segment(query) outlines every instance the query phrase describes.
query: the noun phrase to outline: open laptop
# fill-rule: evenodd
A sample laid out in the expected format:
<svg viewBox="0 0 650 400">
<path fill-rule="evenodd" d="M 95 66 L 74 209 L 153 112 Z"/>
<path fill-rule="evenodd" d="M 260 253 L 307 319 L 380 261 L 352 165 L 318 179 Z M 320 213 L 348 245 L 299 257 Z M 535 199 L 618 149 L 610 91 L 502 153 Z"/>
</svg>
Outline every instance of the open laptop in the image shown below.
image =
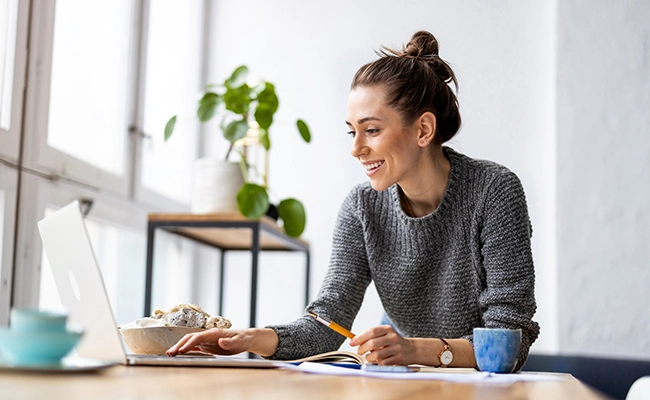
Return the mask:
<svg viewBox="0 0 650 400">
<path fill-rule="evenodd" d="M 280 367 L 282 363 L 268 360 L 252 359 L 224 356 L 178 356 L 174 357 L 127 354 L 118 331 L 98 264 L 89 238 L 78 201 L 75 201 L 38 222 L 38 226 L 43 244 L 62 303 L 69 313 L 69 322 L 83 327 L 85 333 L 76 349 L 81 357 L 130 365 L 197 366 L 212 367 L 238 367 L 271 368 Z"/>
</svg>

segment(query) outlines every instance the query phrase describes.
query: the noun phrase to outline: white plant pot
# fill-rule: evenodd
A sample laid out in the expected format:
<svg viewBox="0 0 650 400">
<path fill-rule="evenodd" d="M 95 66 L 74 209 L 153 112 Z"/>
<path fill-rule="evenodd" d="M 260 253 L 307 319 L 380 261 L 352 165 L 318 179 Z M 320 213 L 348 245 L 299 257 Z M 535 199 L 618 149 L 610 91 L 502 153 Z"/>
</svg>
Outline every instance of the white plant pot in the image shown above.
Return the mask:
<svg viewBox="0 0 650 400">
<path fill-rule="evenodd" d="M 237 192 L 240 190 L 244 183 L 243 176 L 238 162 L 233 162 L 225 161 L 210 157 L 206 157 L 195 160 L 194 165 L 194 179 L 192 189 L 192 198 L 191 207 L 192 213 L 201 214 L 224 212 L 239 212 L 236 199 Z"/>
</svg>

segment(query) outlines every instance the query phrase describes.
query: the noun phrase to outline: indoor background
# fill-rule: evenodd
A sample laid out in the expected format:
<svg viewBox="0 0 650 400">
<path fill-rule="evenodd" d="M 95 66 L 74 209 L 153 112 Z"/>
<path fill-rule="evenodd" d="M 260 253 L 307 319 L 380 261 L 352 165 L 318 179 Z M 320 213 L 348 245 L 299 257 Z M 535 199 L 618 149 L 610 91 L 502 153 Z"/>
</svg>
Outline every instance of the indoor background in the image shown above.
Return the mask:
<svg viewBox="0 0 650 400">
<path fill-rule="evenodd" d="M 451 64 L 459 81 L 463 130 L 447 145 L 472 157 L 492 160 L 511 168 L 520 178 L 525 188 L 532 225 L 540 335 L 531 352 L 596 355 L 650 359 L 650 290 L 650 179 L 650 4 L 646 1 L 583 0 L 567 1 L 325 1 L 162 1 L 0 0 L 0 276 L 0 326 L 7 323 L 10 306 L 37 306 L 56 309 L 58 299 L 36 228 L 36 222 L 48 213 L 78 198 L 93 199 L 87 223 L 118 324 L 142 317 L 147 212 L 189 211 L 193 159 L 208 155 L 223 157 L 227 148 L 216 123 L 199 124 L 195 117 L 196 101 L 205 84 L 223 81 L 238 65 L 247 64 L 253 77 L 274 82 L 281 105 L 271 132 L 270 187 L 280 197 L 296 197 L 305 203 L 308 221 L 303 238 L 311 244 L 312 262 L 311 293 L 314 298 L 327 268 L 334 222 L 341 202 L 354 185 L 367 180 L 359 162 L 352 158 L 345 123 L 347 97 L 352 76 L 360 66 L 375 59 L 380 46 L 401 47 L 416 30 L 429 30 L 440 40 L 440 56 Z M 217 251 L 160 233 L 156 247 L 153 308 L 164 308 L 179 302 L 195 302 L 213 314 L 218 309 Z M 264 254 L 261 259 L 258 326 L 289 321 L 303 314 L 303 254 Z M 238 327 L 248 326 L 250 256 L 244 253 L 227 256 L 224 313 Z M 383 311 L 372 286 L 352 330 L 356 333 L 379 323 Z M 304 145 L 292 124 L 297 117 L 309 122 L 313 142 Z M 177 131 L 168 144 L 162 141 L 165 122 L 178 113 Z"/>
</svg>

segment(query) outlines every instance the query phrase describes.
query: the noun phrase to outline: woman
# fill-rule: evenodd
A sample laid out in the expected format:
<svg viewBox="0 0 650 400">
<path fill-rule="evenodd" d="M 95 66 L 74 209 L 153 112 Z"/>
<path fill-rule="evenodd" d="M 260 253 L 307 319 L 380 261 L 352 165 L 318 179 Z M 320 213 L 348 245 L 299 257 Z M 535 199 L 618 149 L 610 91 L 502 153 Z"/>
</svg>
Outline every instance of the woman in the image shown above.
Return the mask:
<svg viewBox="0 0 650 400">
<path fill-rule="evenodd" d="M 534 270 L 530 244 L 531 230 L 523 188 L 516 175 L 504 167 L 491 162 L 472 159 L 442 145 L 457 133 L 461 122 L 456 96 L 448 84 L 457 82 L 452 70 L 438 55 L 438 42 L 429 32 L 416 32 L 402 51 L 383 50 L 379 59 L 360 68 L 352 82 L 346 121 L 352 141 L 352 156 L 360 161 L 371 182 L 354 187 L 342 205 L 335 228 L 330 266 L 318 296 L 308 309 L 350 328 L 361 305 L 367 286 L 373 281 L 388 316 L 404 337 L 389 325 L 375 327 L 359 334 L 350 341 L 367 360 L 382 365 L 417 364 L 437 366 L 472 367 L 476 366 L 472 342 L 473 327 L 522 328 L 522 348 L 517 365 L 522 366 L 539 331 L 538 324 L 531 320 L 536 308 L 534 296 Z M 234 354 L 247 350 L 272 359 L 294 359 L 338 349 L 345 338 L 307 315 L 289 324 L 242 330 L 212 330 L 187 336 L 169 350 L 171 356 L 197 348 L 218 354 Z"/>
</svg>

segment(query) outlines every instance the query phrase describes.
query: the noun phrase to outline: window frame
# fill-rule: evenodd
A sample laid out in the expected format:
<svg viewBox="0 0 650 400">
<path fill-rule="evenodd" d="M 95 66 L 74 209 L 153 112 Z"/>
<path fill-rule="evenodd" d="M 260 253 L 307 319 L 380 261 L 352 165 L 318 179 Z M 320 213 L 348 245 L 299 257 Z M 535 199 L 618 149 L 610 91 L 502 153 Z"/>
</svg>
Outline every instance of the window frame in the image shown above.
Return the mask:
<svg viewBox="0 0 650 400">
<path fill-rule="evenodd" d="M 8 130 L 0 129 L 0 157 L 9 162 L 15 164 L 19 164 L 20 142 L 22 127 L 23 99 L 25 83 L 25 74 L 27 59 L 27 43 L 29 23 L 30 2 L 24 1 L 18 1 L 15 37 L 10 124 Z M 18 170 L 0 163 L 0 188 L 4 193 L 4 205 L 1 229 L 2 229 L 2 256 L 0 260 L 0 326 L 7 326 L 13 295 L 14 261 L 15 233 L 17 220 L 19 176 Z"/>
<path fill-rule="evenodd" d="M 0 164 L 0 188 L 4 193 L 4 209 L 0 210 L 3 214 L 1 221 L 0 229 L 2 229 L 2 240 L 0 243 L 2 250 L 0 260 L 0 326 L 7 325 L 9 317 L 9 311 L 11 306 L 14 253 L 16 215 L 17 203 L 18 171 Z"/>
<path fill-rule="evenodd" d="M 142 167 L 142 152 L 146 138 L 141 128 L 144 117 L 144 76 L 145 71 L 149 0 L 132 0 L 133 7 L 131 21 L 132 35 L 129 53 L 129 96 L 126 102 L 128 124 L 125 128 L 126 142 L 124 176 L 120 177 L 68 155 L 47 145 L 54 24 L 56 0 L 35 0 L 20 3 L 32 4 L 32 9 L 25 12 L 24 23 L 18 22 L 25 35 L 25 55 L 29 51 L 29 58 L 22 68 L 26 81 L 21 85 L 14 84 L 14 89 L 26 85 L 24 108 L 19 110 L 19 117 L 26 122 L 17 136 L 22 136 L 22 163 L 23 169 L 20 173 L 20 191 L 13 198 L 20 198 L 20 208 L 15 218 L 18 229 L 14 244 L 16 257 L 13 261 L 13 291 L 10 296 L 12 304 L 0 302 L 0 327 L 3 313 L 8 314 L 10 307 L 33 307 L 38 305 L 40 286 L 40 270 L 42 246 L 36 223 L 42 219 L 46 208 L 59 208 L 76 199 L 85 198 L 93 199 L 94 203 L 91 213 L 91 218 L 126 228 L 146 232 L 148 212 L 164 210 L 169 212 L 188 211 L 189 205 L 180 203 L 144 187 L 139 180 Z M 204 82 L 208 58 L 207 46 L 203 46 L 203 54 L 198 55 L 203 69 L 201 78 Z M 205 24 L 207 16 L 205 12 L 198 23 Z M 204 42 L 208 31 L 204 24 L 202 32 Z M 209 3 L 201 0 L 201 5 L 205 11 Z M 25 169 L 38 171 L 41 176 L 25 171 Z M 29 50 L 26 45 L 29 32 Z M 199 143 L 202 132 L 198 131 Z M 16 158 L 19 151 L 16 146 Z"/>
<path fill-rule="evenodd" d="M 25 167 L 72 179 L 92 187 L 124 197 L 130 197 L 130 184 L 133 159 L 131 139 L 129 129 L 132 124 L 128 119 L 132 118 L 130 110 L 134 109 L 136 100 L 133 88 L 136 84 L 137 58 L 137 26 L 142 8 L 138 1 L 133 1 L 131 24 L 132 33 L 129 50 L 127 87 L 131 88 L 124 106 L 127 111 L 127 121 L 123 134 L 126 135 L 124 159 L 124 176 L 119 176 L 92 165 L 47 145 L 51 79 L 56 1 L 37 1 L 32 13 L 32 30 L 30 51 L 28 99 L 26 113 L 24 159 Z"/>
<path fill-rule="evenodd" d="M 13 163 L 17 163 L 19 158 L 20 140 L 22 125 L 23 97 L 25 84 L 25 71 L 27 60 L 27 43 L 29 20 L 29 2 L 23 1 L 17 1 L 17 12 L 14 51 L 13 73 L 10 120 L 9 130 L 0 128 L 0 156 Z"/>
<path fill-rule="evenodd" d="M 133 160 L 133 179 L 131 183 L 131 192 L 135 200 L 145 203 L 159 205 L 164 210 L 180 212 L 190 212 L 190 204 L 185 204 L 167 197 L 145 186 L 142 182 L 143 168 L 144 170 L 143 154 L 147 139 L 157 132 L 144 132 L 144 113 L 146 100 L 145 93 L 149 20 L 149 12 L 151 0 L 143 0 L 142 7 L 142 21 L 139 34 L 139 59 L 137 94 L 137 111 L 133 118 L 134 123 L 132 126 L 134 155 Z M 201 68 L 200 76 L 203 88 L 207 82 L 207 77 L 209 54 L 208 38 L 210 33 L 209 28 L 210 0 L 202 0 L 203 18 L 198 22 L 202 24 L 201 30 L 202 38 L 202 53 L 200 57 Z M 199 124 L 197 135 L 196 159 L 202 156 L 202 146 L 205 129 L 203 124 Z"/>
</svg>

